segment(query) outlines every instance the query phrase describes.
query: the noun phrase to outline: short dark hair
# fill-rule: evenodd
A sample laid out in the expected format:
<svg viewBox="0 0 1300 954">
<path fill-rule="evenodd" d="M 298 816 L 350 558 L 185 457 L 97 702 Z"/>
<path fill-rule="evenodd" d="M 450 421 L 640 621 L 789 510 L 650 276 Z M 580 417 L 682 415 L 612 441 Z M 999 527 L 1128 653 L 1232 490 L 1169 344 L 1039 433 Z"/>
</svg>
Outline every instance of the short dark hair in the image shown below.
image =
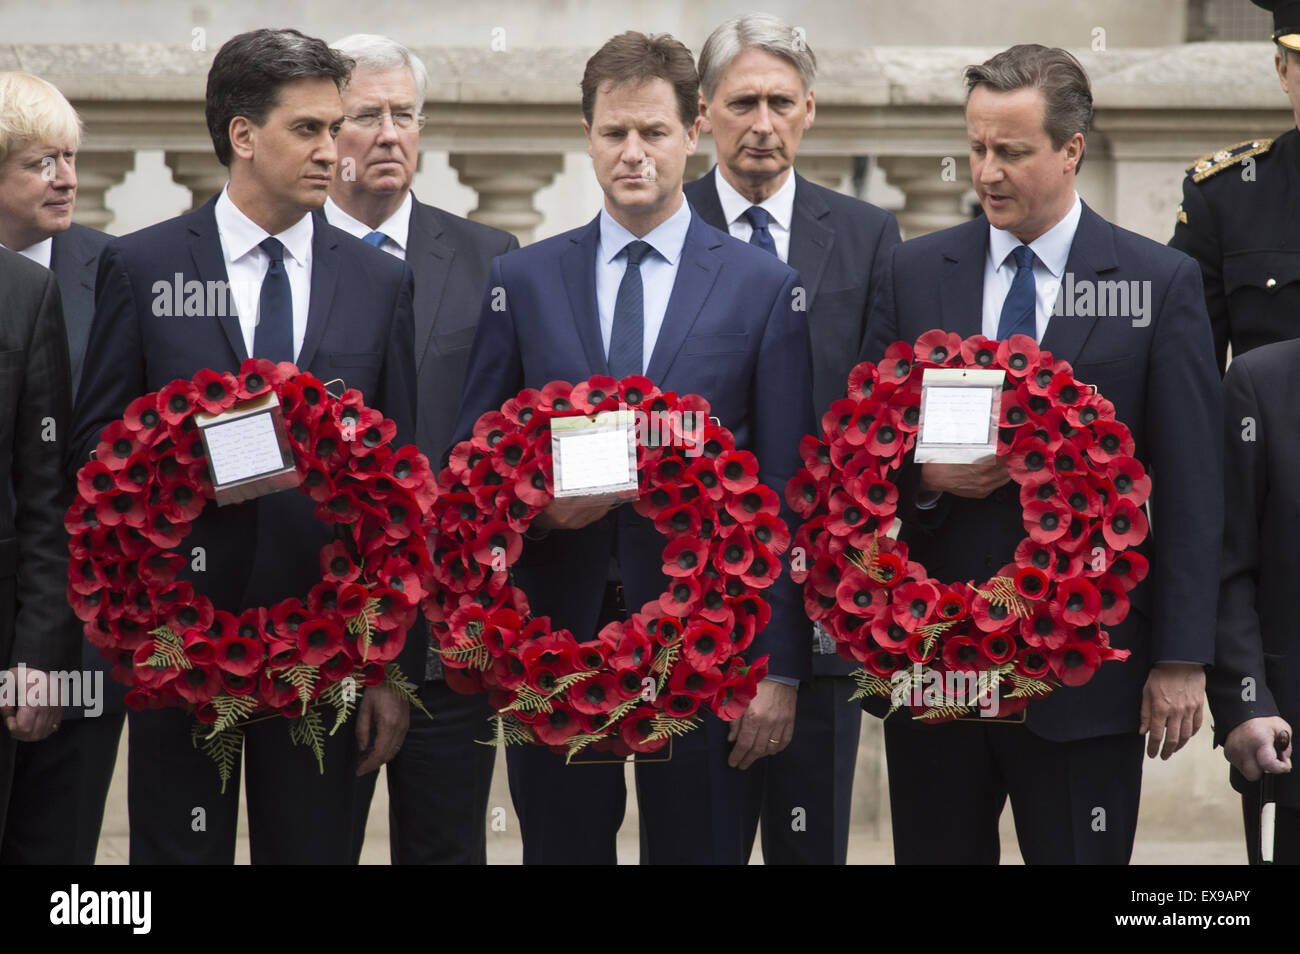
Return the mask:
<svg viewBox="0 0 1300 954">
<path fill-rule="evenodd" d="M 611 38 L 587 61 L 581 85 L 583 117 L 591 124 L 597 92 L 607 83 L 615 87 L 626 84 L 640 85 L 656 78 L 665 80 L 673 87 L 683 125 L 690 128 L 699 114 L 698 94 L 699 80 L 692 52 L 683 44 L 668 34 L 648 35 L 630 31 Z"/>
<path fill-rule="evenodd" d="M 278 103 L 280 86 L 293 80 L 318 77 L 331 79 L 340 90 L 350 76 L 353 64 L 350 58 L 330 48 L 325 42 L 292 29 L 259 29 L 234 36 L 221 47 L 214 59 L 207 78 L 205 117 L 218 160 L 228 167 L 233 156 L 228 126 L 235 117 L 242 116 L 259 126 Z"/>
<path fill-rule="evenodd" d="M 1044 126 L 1054 149 L 1059 149 L 1077 133 L 1086 134 L 1091 127 L 1093 115 L 1093 101 L 1087 73 L 1077 59 L 1065 49 L 1045 47 L 1039 44 L 1020 44 L 1003 51 L 981 64 L 968 66 L 965 71 L 968 98 L 977 86 L 985 86 L 996 92 L 1010 92 L 1024 88 L 1034 88 L 1042 91 L 1045 101 Z M 1074 171 L 1082 165 L 1082 153 Z"/>
</svg>

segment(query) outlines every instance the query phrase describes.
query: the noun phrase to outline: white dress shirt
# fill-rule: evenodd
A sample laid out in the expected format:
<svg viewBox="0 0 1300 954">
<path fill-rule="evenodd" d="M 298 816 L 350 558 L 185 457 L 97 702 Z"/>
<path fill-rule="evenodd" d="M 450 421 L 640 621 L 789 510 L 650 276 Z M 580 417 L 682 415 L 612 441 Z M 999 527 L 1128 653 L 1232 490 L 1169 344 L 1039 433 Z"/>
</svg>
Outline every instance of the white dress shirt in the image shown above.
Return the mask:
<svg viewBox="0 0 1300 954">
<path fill-rule="evenodd" d="M 270 256 L 258 246 L 270 235 L 240 211 L 228 196 L 228 184 L 218 198 L 214 210 L 232 298 L 236 308 L 247 354 L 254 357 L 254 338 L 257 324 L 262 283 L 270 264 Z M 311 253 L 314 230 L 312 214 L 306 213 L 298 222 L 275 236 L 284 246 L 284 265 L 290 284 L 293 314 L 293 352 L 296 360 L 304 341 L 309 308 L 311 277 Z"/>
<path fill-rule="evenodd" d="M 1035 255 L 1033 268 L 1036 294 L 1036 338 L 1041 343 L 1054 309 L 1065 267 L 1081 215 L 1081 202 L 1076 192 L 1072 207 L 1057 224 L 1028 245 Z M 1022 243 L 1013 233 L 990 226 L 990 238 L 984 272 L 982 324 L 982 335 L 996 340 L 1003 304 L 1018 269 L 1012 251 Z"/>
<path fill-rule="evenodd" d="M 410 222 L 413 203 L 412 192 L 408 189 L 403 202 L 395 212 L 376 229 L 372 229 L 346 212 L 331 199 L 327 198 L 324 208 L 324 213 L 329 224 L 345 231 L 360 239 L 374 231 L 382 232 L 386 237 L 380 248 L 397 258 L 405 260 L 407 248 Z"/>
<path fill-rule="evenodd" d="M 680 208 L 669 218 L 639 239 L 652 246 L 640 263 L 643 291 L 643 327 L 642 374 L 649 365 L 676 278 L 686 235 L 691 219 L 690 205 L 683 195 Z M 622 253 L 627 244 L 638 239 L 601 207 L 596 258 L 596 298 L 604 351 L 608 358 L 617 294 L 627 267 L 627 259 Z"/>
<path fill-rule="evenodd" d="M 794 173 L 790 170 L 784 183 L 778 190 L 758 205 L 769 213 L 769 231 L 773 239 L 778 256 L 782 262 L 788 263 L 796 183 Z M 742 195 L 724 179 L 719 165 L 714 172 L 715 184 L 729 232 L 734 237 L 748 243 L 754 230 L 745 213 L 754 203 Z"/>
<path fill-rule="evenodd" d="M 26 248 L 17 253 L 48 269 L 51 267 L 52 255 L 52 236 Z M 0 248 L 7 248 L 7 246 L 0 245 Z"/>
</svg>

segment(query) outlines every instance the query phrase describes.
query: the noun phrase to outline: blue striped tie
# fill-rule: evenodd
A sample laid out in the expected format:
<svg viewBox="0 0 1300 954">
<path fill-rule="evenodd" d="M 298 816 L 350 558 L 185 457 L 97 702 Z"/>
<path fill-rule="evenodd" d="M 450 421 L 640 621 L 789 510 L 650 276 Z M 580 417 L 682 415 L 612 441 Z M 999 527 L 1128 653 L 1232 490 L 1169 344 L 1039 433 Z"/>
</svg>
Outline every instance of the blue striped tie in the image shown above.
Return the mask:
<svg viewBox="0 0 1300 954">
<path fill-rule="evenodd" d="M 363 241 L 377 248 L 381 248 L 383 244 L 388 238 L 385 233 L 378 231 L 372 231 L 363 237 Z"/>
<path fill-rule="evenodd" d="M 778 255 L 777 249 L 769 228 L 770 215 L 767 211 L 759 206 L 751 206 L 745 213 L 752 227 L 752 231 L 749 243 L 769 252 L 774 255 Z"/>
<path fill-rule="evenodd" d="M 998 340 L 1005 340 L 1015 334 L 1024 334 L 1036 340 L 1036 288 L 1033 270 L 1035 255 L 1027 245 L 1022 244 L 1011 251 L 1017 263 L 1017 270 L 1003 303 L 997 333 Z"/>
<path fill-rule="evenodd" d="M 625 246 L 627 265 L 617 293 L 609 346 L 608 363 L 610 374 L 620 379 L 629 375 L 643 374 L 643 339 L 644 335 L 643 286 L 639 265 L 643 258 L 652 248 L 647 242 L 634 241 Z"/>
<path fill-rule="evenodd" d="M 284 245 L 278 240 L 270 236 L 259 244 L 271 260 L 260 290 L 258 319 L 254 335 L 253 356 L 276 362 L 294 360 L 293 335 L 293 311 L 291 287 L 284 265 Z"/>
</svg>

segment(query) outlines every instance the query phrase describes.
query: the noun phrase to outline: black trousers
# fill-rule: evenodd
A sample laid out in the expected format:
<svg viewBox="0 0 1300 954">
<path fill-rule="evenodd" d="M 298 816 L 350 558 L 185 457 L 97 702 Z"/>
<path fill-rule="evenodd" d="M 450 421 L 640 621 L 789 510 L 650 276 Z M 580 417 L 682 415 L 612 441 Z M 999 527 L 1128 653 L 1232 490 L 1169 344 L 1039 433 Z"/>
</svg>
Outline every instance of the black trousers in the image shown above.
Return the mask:
<svg viewBox="0 0 1300 954">
<path fill-rule="evenodd" d="M 1277 805 L 1275 818 L 1273 863 L 1292 865 L 1300 863 L 1300 809 Z M 1242 808 L 1249 865 L 1260 865 L 1260 805 L 1259 786 L 1256 782 L 1242 796 Z"/>
<path fill-rule="evenodd" d="M 851 676 L 816 676 L 799 688 L 793 740 L 787 748 L 775 756 L 761 758 L 748 769 L 747 816 L 747 858 L 761 823 L 763 860 L 767 864 L 846 864 L 853 784 L 862 717 L 860 702 L 850 700 L 856 686 Z"/>
<path fill-rule="evenodd" d="M 250 852 L 252 864 L 352 864 L 356 854 L 352 845 L 357 759 L 355 716 L 324 742 L 324 774 L 309 747 L 290 743 L 287 720 L 279 716 L 252 723 L 244 729 L 243 766 L 249 817 Z M 128 805 L 130 820 L 130 860 L 132 864 L 233 864 L 235 852 L 240 774 L 238 768 L 223 793 L 213 761 L 191 742 L 192 715 L 177 709 L 129 712 Z"/>
<path fill-rule="evenodd" d="M 672 739 L 671 748 L 637 758 L 634 770 L 640 820 L 640 861 L 644 864 L 746 864 L 752 837 L 746 839 L 746 773 L 729 767 L 728 725 L 707 711 L 699 716 L 703 724 L 686 735 Z M 609 760 L 608 753 L 583 754 L 569 763 L 542 745 L 511 745 L 506 752 L 511 797 L 521 824 L 525 864 L 617 864 L 616 841 L 626 808 L 625 762 Z M 617 587 L 610 585 L 596 631 L 613 619 L 626 618 Z"/>
<path fill-rule="evenodd" d="M 94 865 L 107 796 L 111 784 L 125 713 L 104 713 L 96 717 L 64 718 L 59 730 L 38 743 L 17 743 L 7 821 L 0 842 L 0 865 L 29 864 Z"/>
<path fill-rule="evenodd" d="M 387 766 L 390 857 L 393 864 L 486 864 L 486 831 L 488 803 L 496 750 L 490 743 L 496 730 L 486 692 L 466 696 L 449 689 L 444 681 L 425 684 L 420 697 L 431 718 L 412 706 L 409 729 L 400 752 Z M 355 860 L 359 860 L 378 772 L 357 779 L 354 825 Z"/>
<path fill-rule="evenodd" d="M 1135 733 L 1055 743 L 1034 735 L 1021 722 L 957 721 L 933 725 L 921 724 L 899 711 L 884 721 L 895 857 L 897 864 L 996 864 L 1001 856 L 997 822 L 1009 795 L 1020 848 L 1026 864 L 1127 864 L 1131 856 L 1138 815 L 1144 738 Z"/>
</svg>

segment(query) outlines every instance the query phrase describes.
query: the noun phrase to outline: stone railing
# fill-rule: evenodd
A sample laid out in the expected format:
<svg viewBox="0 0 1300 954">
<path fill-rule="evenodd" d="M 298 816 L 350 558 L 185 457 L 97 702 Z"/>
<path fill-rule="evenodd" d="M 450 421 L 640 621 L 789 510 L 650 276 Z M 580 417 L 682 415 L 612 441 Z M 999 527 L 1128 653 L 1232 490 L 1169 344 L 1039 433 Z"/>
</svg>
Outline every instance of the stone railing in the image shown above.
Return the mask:
<svg viewBox="0 0 1300 954">
<path fill-rule="evenodd" d="M 1163 240 L 1172 229 L 1183 169 L 1198 155 L 1253 136 L 1278 134 L 1294 123 L 1273 73 L 1268 44 L 1204 44 L 1078 53 L 1093 78 L 1097 115 L 1080 181 L 1081 193 L 1100 213 L 1125 226 Z M 962 66 L 990 56 L 990 49 L 954 47 L 878 47 L 856 51 L 821 50 L 815 125 L 805 138 L 797 163 L 802 174 L 825 185 L 851 192 L 853 159 L 870 156 L 879 170 L 871 188 L 897 208 L 905 234 L 914 235 L 962 221 L 970 212 L 970 188 L 963 118 Z M 477 49 L 421 49 L 431 77 L 422 149 L 444 151 L 460 182 L 478 193 L 472 218 L 513 231 L 528 242 L 542 219 L 533 198 L 563 170 L 564 155 L 586 151 L 578 120 L 578 88 L 586 51 L 562 49 L 514 50 L 508 56 Z M 204 82 L 212 54 L 179 46 L 141 45 L 0 45 L 0 69 L 26 69 L 58 85 L 79 110 L 87 129 L 80 159 L 79 221 L 102 227 L 113 218 L 104 194 L 133 168 L 136 150 L 162 150 L 173 180 L 199 204 L 221 187 L 226 172 L 214 159 L 203 116 Z M 712 161 L 708 136 L 688 168 L 688 178 L 707 169 Z M 591 210 L 583 209 L 566 227 L 586 220 Z"/>
</svg>

